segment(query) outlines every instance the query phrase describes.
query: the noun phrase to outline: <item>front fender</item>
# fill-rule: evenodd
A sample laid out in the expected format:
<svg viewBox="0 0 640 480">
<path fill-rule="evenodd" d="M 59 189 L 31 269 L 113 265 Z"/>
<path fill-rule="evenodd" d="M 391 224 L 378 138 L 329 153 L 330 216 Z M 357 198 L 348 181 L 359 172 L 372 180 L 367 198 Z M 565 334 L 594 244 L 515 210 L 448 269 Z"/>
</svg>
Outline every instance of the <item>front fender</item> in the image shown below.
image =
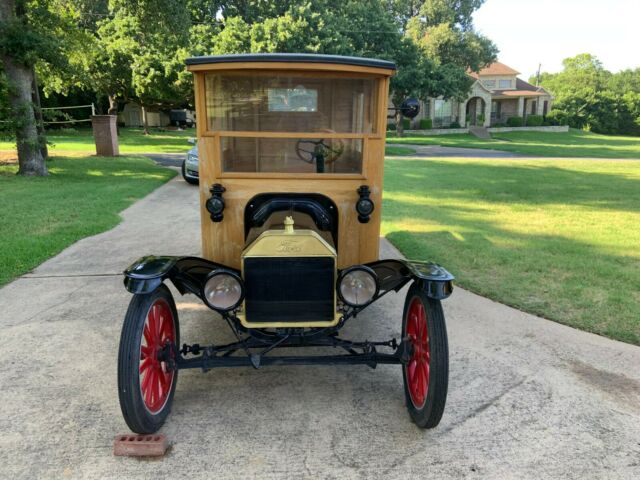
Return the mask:
<svg viewBox="0 0 640 480">
<path fill-rule="evenodd" d="M 239 274 L 237 270 L 198 257 L 158 256 L 146 256 L 139 259 L 128 267 L 124 272 L 125 277 L 124 282 L 125 288 L 130 292 L 136 294 L 145 294 L 153 291 L 168 278 L 175 286 L 181 294 L 192 293 L 200 297 L 202 288 L 207 276 L 211 271 L 222 268 L 233 271 Z"/>
<path fill-rule="evenodd" d="M 442 267 L 434 263 L 426 262 L 391 259 L 387 259 L 369 263 L 365 265 L 373 269 L 377 276 L 380 284 L 380 292 L 384 293 L 391 290 L 398 291 L 405 285 L 412 280 L 417 282 L 418 284 L 430 298 L 440 300 L 448 298 L 452 294 L 454 276 Z"/>
</svg>

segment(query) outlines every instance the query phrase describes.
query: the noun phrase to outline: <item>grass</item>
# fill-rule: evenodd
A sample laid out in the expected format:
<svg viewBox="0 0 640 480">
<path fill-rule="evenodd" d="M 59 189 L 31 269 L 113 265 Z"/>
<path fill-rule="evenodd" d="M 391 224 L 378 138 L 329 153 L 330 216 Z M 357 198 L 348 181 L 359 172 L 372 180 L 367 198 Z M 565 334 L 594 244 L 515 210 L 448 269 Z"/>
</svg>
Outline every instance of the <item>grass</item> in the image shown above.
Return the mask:
<svg viewBox="0 0 640 480">
<path fill-rule="evenodd" d="M 142 128 L 121 128 L 119 135 L 119 148 L 122 155 L 141 153 L 183 153 L 190 149 L 192 145 L 187 142 L 188 138 L 195 137 L 195 129 L 180 131 L 165 131 L 151 130 L 149 135 L 144 136 Z M 53 144 L 49 147 L 51 153 L 57 155 L 63 155 L 71 153 L 81 153 L 85 154 L 95 153 L 95 145 L 91 129 L 79 129 L 74 132 L 62 132 L 50 131 L 47 135 L 47 140 Z M 14 141 L 0 141 L 0 150 L 15 150 Z"/>
<path fill-rule="evenodd" d="M 416 154 L 416 150 L 412 148 L 403 146 L 386 146 L 385 151 L 385 155 L 390 156 L 404 156 Z"/>
<path fill-rule="evenodd" d="M 486 140 L 467 134 L 437 135 L 428 136 L 422 135 L 414 135 L 398 138 L 389 133 L 386 141 L 390 144 L 435 145 L 468 148 L 493 149 L 533 156 L 552 157 L 614 158 L 623 158 L 640 159 L 640 138 L 636 137 L 601 135 L 572 129 L 565 133 L 543 132 L 513 132 L 492 134 L 492 139 Z"/>
<path fill-rule="evenodd" d="M 27 272 L 79 239 L 105 231 L 119 223 L 120 219 L 118 213 L 136 200 L 141 198 L 174 176 L 175 172 L 155 165 L 151 160 L 139 157 L 104 158 L 100 157 L 70 158 L 55 157 L 48 162 L 50 176 L 39 178 L 27 178 L 14 175 L 17 170 L 16 165 L 0 166 L 0 203 L 1 207 L 0 250 L 0 286 Z"/>
<path fill-rule="evenodd" d="M 175 131 L 153 131 L 146 137 L 141 129 L 129 128 L 121 128 L 119 138 L 120 153 L 124 155 L 139 153 L 183 153 L 190 149 L 192 145 L 187 142 L 188 138 L 195 137 L 195 130 Z M 56 134 L 52 133 L 46 137 L 51 142 L 50 151 L 54 154 L 60 155 L 77 153 L 88 154 L 95 152 L 95 146 L 91 130 L 84 129 L 73 132 L 68 132 Z M 388 146 L 385 154 L 395 156 L 415 154 L 415 149 L 404 146 Z M 0 151 L 15 151 L 15 145 L 11 141 L 0 141 Z"/>
<path fill-rule="evenodd" d="M 383 219 L 382 232 L 409 258 L 437 261 L 456 275 L 458 284 L 480 294 L 509 305 L 568 325 L 623 341 L 640 345 L 640 161 L 460 159 L 435 160 L 406 158 L 386 160 Z"/>
</svg>

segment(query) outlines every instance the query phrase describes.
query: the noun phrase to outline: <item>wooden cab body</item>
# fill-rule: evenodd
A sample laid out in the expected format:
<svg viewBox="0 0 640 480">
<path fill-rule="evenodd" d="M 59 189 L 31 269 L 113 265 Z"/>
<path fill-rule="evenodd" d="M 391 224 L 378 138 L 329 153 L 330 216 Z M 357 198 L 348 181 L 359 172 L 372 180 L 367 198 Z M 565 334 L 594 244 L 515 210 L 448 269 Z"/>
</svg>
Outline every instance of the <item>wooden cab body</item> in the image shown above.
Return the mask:
<svg viewBox="0 0 640 480">
<path fill-rule="evenodd" d="M 192 58 L 187 61 L 188 69 L 194 74 L 198 141 L 201 208 L 202 253 L 205 258 L 237 269 L 241 269 L 241 256 L 248 242 L 244 223 L 247 206 L 256 195 L 271 193 L 320 194 L 331 199 L 339 211 L 336 248 L 338 268 L 375 261 L 378 257 L 383 179 L 383 171 L 389 78 L 396 71 L 392 62 L 350 57 L 298 54 L 250 54 Z M 222 221 L 213 222 L 205 206 L 214 184 L 222 184 L 225 208 Z M 375 208 L 366 224 L 359 222 L 355 206 L 359 198 L 358 188 L 367 185 Z"/>
</svg>

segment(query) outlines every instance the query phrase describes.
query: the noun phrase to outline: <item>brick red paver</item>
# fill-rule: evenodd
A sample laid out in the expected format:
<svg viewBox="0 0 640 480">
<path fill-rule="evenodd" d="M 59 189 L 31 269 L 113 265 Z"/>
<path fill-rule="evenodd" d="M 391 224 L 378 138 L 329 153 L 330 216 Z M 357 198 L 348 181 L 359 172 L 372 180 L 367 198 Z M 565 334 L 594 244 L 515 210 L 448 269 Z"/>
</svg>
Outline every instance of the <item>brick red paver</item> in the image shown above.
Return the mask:
<svg viewBox="0 0 640 480">
<path fill-rule="evenodd" d="M 117 435 L 114 440 L 114 455 L 119 456 L 134 456 L 138 457 L 151 456 L 163 456 L 168 448 L 168 442 L 166 436 L 162 434 L 143 435 L 127 434 Z"/>
</svg>

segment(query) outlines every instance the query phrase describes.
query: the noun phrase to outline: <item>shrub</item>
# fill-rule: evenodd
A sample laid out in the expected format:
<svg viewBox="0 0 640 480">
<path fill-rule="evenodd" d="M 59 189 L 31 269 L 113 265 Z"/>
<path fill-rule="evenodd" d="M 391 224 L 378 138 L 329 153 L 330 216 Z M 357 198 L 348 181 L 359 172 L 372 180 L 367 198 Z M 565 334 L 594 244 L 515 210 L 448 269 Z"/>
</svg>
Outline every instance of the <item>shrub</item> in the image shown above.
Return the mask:
<svg viewBox="0 0 640 480">
<path fill-rule="evenodd" d="M 396 130 L 396 126 L 395 123 L 391 123 L 387 125 L 387 130 L 390 131 L 394 131 Z"/>
<path fill-rule="evenodd" d="M 526 125 L 529 126 L 540 126 L 542 125 L 544 120 L 542 116 L 540 115 L 529 115 L 526 120 Z"/>
<path fill-rule="evenodd" d="M 403 129 L 405 129 L 406 130 L 411 128 L 411 123 L 410 119 L 406 118 L 403 118 L 402 123 L 403 121 Z"/>
<path fill-rule="evenodd" d="M 511 117 L 507 119 L 507 125 L 510 127 L 522 127 L 524 123 L 524 121 L 522 117 Z"/>
<path fill-rule="evenodd" d="M 424 118 L 420 120 L 419 125 L 419 126 L 421 130 L 425 130 L 432 129 L 432 124 L 433 126 L 432 119 L 430 118 Z"/>
<path fill-rule="evenodd" d="M 496 123 L 492 125 L 492 127 L 497 128 L 498 128 L 506 127 L 506 124 L 501 122 L 497 123 Z"/>
<path fill-rule="evenodd" d="M 461 128 L 461 126 L 457 121 L 453 121 L 449 126 L 449 128 Z"/>
<path fill-rule="evenodd" d="M 564 111 L 558 110 L 554 110 L 549 112 L 545 119 L 548 124 L 554 126 L 563 125 L 567 125 L 567 115 Z"/>
</svg>

